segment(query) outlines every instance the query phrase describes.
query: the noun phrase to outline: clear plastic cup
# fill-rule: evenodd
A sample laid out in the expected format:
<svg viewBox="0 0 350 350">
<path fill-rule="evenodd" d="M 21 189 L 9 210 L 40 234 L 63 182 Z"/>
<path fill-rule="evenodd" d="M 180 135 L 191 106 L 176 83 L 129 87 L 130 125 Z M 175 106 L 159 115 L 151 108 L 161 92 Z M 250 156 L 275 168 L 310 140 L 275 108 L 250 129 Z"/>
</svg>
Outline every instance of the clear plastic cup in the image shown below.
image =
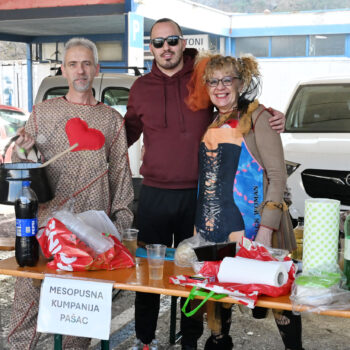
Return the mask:
<svg viewBox="0 0 350 350">
<path fill-rule="evenodd" d="M 163 278 L 164 258 L 165 258 L 166 246 L 161 244 L 149 244 L 151 245 L 146 245 L 149 270 L 149 279 L 152 280 L 160 280 Z"/>
<path fill-rule="evenodd" d="M 122 232 L 122 241 L 123 245 L 127 247 L 132 255 L 135 257 L 136 253 L 137 245 L 137 238 L 139 230 L 131 228 L 127 229 L 124 229 Z"/>
</svg>

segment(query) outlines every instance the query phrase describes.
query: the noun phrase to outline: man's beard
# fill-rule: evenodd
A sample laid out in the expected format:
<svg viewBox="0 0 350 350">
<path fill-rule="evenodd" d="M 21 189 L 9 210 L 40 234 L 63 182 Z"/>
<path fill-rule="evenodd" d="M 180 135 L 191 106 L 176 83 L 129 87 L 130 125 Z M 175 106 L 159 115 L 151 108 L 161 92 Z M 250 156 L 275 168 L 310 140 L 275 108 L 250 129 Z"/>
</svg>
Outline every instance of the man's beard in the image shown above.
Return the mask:
<svg viewBox="0 0 350 350">
<path fill-rule="evenodd" d="M 85 85 L 78 84 L 74 79 L 73 84 L 73 85 L 76 91 L 81 92 L 87 92 L 85 91 L 89 90 L 90 84 L 91 83 L 87 80 Z"/>
<path fill-rule="evenodd" d="M 182 58 L 181 55 L 179 57 L 175 57 L 176 59 L 176 61 L 170 61 L 172 60 L 166 61 L 164 62 L 166 63 L 160 62 L 162 63 L 157 62 L 157 64 L 161 67 L 165 69 L 172 69 L 176 67 L 180 64 Z"/>
</svg>

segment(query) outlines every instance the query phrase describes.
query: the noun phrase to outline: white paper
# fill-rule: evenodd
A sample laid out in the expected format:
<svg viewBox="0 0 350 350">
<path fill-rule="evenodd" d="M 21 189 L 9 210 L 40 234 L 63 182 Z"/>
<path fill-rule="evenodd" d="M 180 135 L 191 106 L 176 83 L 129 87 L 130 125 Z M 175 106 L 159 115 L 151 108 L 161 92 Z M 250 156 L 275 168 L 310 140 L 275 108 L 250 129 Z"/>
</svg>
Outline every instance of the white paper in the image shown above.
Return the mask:
<svg viewBox="0 0 350 350">
<path fill-rule="evenodd" d="M 261 261 L 239 257 L 231 258 L 233 257 L 225 257 L 222 262 L 219 269 L 218 278 L 219 282 L 226 283 L 258 284 L 264 284 L 279 287 L 285 284 L 288 279 L 288 271 L 292 263 L 291 261 L 287 262 L 271 261 Z"/>
<path fill-rule="evenodd" d="M 38 332 L 79 336 L 107 340 L 109 339 L 111 316 L 111 306 L 113 282 L 99 282 L 87 280 L 64 278 L 59 278 L 46 276 L 42 284 L 41 288 L 37 329 Z"/>
</svg>

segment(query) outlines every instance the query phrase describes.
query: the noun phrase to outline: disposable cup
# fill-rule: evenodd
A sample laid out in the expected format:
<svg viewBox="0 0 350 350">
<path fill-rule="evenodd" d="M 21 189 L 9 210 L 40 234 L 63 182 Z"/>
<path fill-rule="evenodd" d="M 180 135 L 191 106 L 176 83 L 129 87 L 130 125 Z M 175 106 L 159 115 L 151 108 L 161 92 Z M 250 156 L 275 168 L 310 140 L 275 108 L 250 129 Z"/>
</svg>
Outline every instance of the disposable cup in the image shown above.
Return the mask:
<svg viewBox="0 0 350 350">
<path fill-rule="evenodd" d="M 130 228 L 128 229 L 124 229 L 122 232 L 122 242 L 129 250 L 132 255 L 135 256 L 137 247 L 137 241 L 138 231 L 140 230 Z"/>
<path fill-rule="evenodd" d="M 148 262 L 149 270 L 149 279 L 154 280 L 161 280 L 163 277 L 164 260 L 165 256 L 166 246 L 161 244 L 149 244 L 151 245 L 146 245 Z"/>
</svg>

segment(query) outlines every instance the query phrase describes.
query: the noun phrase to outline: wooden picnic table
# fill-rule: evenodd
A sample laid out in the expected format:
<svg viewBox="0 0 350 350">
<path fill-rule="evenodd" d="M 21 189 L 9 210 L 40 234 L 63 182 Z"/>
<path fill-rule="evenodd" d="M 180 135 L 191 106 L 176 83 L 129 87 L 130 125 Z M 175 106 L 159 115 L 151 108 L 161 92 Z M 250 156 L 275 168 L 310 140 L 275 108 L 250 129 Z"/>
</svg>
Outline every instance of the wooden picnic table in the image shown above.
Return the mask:
<svg viewBox="0 0 350 350">
<path fill-rule="evenodd" d="M 114 281 L 113 288 L 123 290 L 135 291 L 168 295 L 176 297 L 189 297 L 190 289 L 185 287 L 169 283 L 169 277 L 176 275 L 193 275 L 194 271 L 190 268 L 182 268 L 175 265 L 173 261 L 165 261 L 163 279 L 158 281 L 156 280 L 149 280 L 147 259 L 143 258 L 136 258 L 136 266 L 131 268 L 119 269 L 112 271 L 103 270 L 93 271 L 75 272 L 57 271 L 48 269 L 46 265 L 47 261 L 41 257 L 36 267 L 19 267 L 13 257 L 0 261 L 0 274 L 8 275 L 18 277 L 23 277 L 35 279 L 44 279 L 46 274 L 61 276 L 83 278 L 105 281 Z M 288 295 L 275 298 L 266 296 L 260 296 L 256 305 L 261 307 L 288 310 L 292 310 L 292 305 Z M 348 310 L 330 310 L 319 312 L 323 315 L 350 318 L 350 305 Z M 238 301 L 230 297 L 226 297 L 219 300 L 218 302 L 232 303 L 239 304 Z M 308 311 L 308 306 L 301 306 L 297 311 Z M 109 349 L 105 341 L 102 346 L 103 349 Z M 55 350 L 60 348 L 55 346 Z"/>
</svg>

